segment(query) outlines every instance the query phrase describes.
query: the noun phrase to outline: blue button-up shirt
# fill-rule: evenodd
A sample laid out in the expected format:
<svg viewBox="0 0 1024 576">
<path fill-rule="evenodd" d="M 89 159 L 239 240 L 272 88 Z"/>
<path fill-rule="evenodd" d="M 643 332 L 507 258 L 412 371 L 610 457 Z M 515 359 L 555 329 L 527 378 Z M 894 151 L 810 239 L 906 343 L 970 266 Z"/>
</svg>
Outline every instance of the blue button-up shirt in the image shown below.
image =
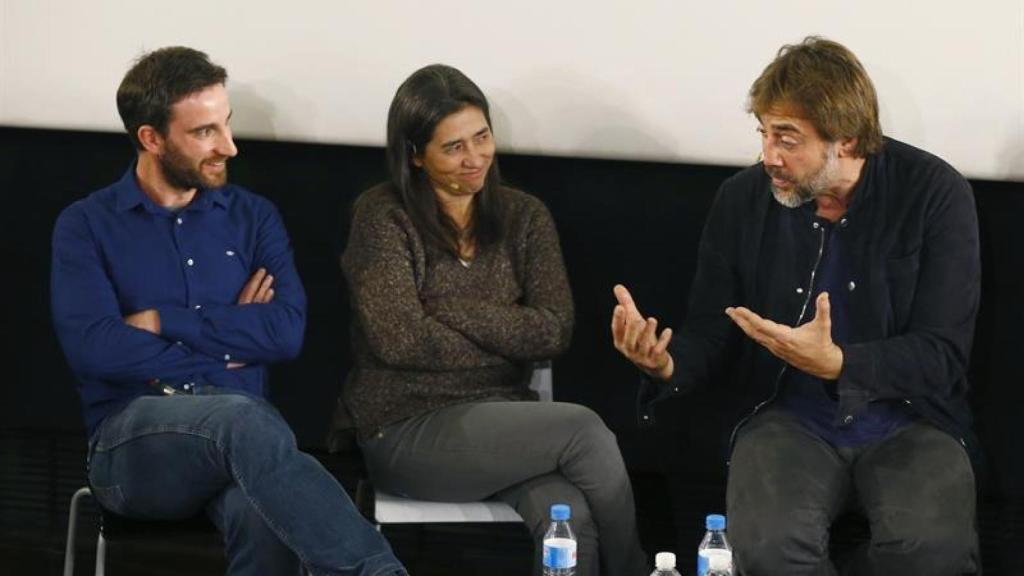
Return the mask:
<svg viewBox="0 0 1024 576">
<path fill-rule="evenodd" d="M 235 185 L 199 191 L 189 205 L 176 213 L 155 204 L 138 186 L 133 165 L 120 181 L 72 204 L 61 213 L 54 229 L 51 286 L 52 312 L 56 331 L 69 362 L 78 379 L 86 424 L 90 435 L 102 419 L 140 395 L 160 393 L 155 383 L 189 390 L 206 385 L 238 389 L 262 396 L 266 394 L 266 364 L 297 356 L 301 347 L 305 323 L 305 294 L 294 265 L 289 239 L 276 209 L 270 202 Z M 260 266 L 274 277 L 271 303 L 240 305 L 236 302 L 244 284 Z M 124 324 L 123 317 L 149 308 L 158 310 L 162 332 L 159 336 Z"/>
</svg>

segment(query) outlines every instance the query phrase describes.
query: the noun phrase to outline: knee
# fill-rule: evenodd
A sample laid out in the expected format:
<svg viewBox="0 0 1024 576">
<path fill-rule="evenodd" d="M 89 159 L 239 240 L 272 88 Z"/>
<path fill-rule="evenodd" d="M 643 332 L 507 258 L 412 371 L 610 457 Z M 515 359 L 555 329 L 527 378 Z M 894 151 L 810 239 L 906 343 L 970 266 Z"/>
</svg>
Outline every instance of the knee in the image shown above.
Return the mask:
<svg viewBox="0 0 1024 576">
<path fill-rule="evenodd" d="M 780 514 L 767 513 L 746 515 L 734 514 L 730 515 L 729 536 L 738 563 L 743 573 L 754 576 L 795 573 L 799 569 L 818 565 L 828 559 L 828 528 L 826 524 L 809 518 L 807 522 L 794 521 L 792 513 Z"/>
<path fill-rule="evenodd" d="M 588 407 L 572 404 L 566 404 L 566 418 L 573 423 L 577 438 L 582 442 L 598 449 L 614 448 L 618 452 L 617 440 L 614 434 L 607 426 L 599 415 Z"/>
<path fill-rule="evenodd" d="M 933 518 L 916 518 L 897 523 L 889 522 L 884 528 L 873 526 L 871 547 L 877 550 L 902 557 L 924 571 L 915 570 L 914 573 L 942 573 L 950 568 L 969 565 L 974 554 L 977 540 L 973 524 L 969 522 L 956 522 L 944 521 Z"/>
</svg>

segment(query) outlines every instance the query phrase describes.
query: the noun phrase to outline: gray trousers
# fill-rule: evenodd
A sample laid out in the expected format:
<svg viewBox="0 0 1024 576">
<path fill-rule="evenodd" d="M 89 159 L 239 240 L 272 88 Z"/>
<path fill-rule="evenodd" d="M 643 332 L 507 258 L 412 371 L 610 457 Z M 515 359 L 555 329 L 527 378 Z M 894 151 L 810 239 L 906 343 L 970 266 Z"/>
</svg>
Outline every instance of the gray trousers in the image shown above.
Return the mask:
<svg viewBox="0 0 1024 576">
<path fill-rule="evenodd" d="M 743 575 L 834 575 L 838 573 L 828 556 L 829 526 L 851 503 L 868 518 L 872 540 L 842 569 L 842 574 L 869 575 L 919 574 L 933 576 L 971 574 L 977 570 L 978 551 L 975 524 L 975 490 L 973 472 L 965 450 L 954 438 L 922 421 L 911 423 L 880 442 L 861 448 L 835 448 L 804 427 L 794 416 L 777 408 L 755 416 L 741 431 L 732 454 L 727 491 L 728 534 Z"/>
<path fill-rule="evenodd" d="M 600 573 L 617 576 L 646 576 L 650 571 L 639 543 L 631 485 L 615 437 L 593 411 L 580 405 L 554 402 L 519 402 L 495 400 L 453 405 L 391 425 L 374 437 L 360 442 L 372 481 L 385 490 L 419 499 L 445 501 L 473 501 L 495 496 L 511 504 L 525 521 L 536 542 L 534 574 L 540 574 L 541 541 L 549 522 L 549 508 L 553 503 L 568 503 L 572 510 L 572 526 L 578 538 L 578 576 L 596 576 Z"/>
</svg>

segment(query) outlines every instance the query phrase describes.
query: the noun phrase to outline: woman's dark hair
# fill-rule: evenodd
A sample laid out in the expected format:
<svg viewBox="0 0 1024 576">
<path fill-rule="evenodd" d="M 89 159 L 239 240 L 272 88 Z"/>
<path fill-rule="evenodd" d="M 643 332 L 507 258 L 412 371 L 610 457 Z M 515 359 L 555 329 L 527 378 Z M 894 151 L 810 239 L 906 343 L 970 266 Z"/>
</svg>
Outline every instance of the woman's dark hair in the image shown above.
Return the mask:
<svg viewBox="0 0 1024 576">
<path fill-rule="evenodd" d="M 406 210 L 425 242 L 458 256 L 460 231 L 455 222 L 442 211 L 436 199 L 433 187 L 425 171 L 414 164 L 413 159 L 425 149 L 439 123 L 445 118 L 469 106 L 480 109 L 490 127 L 491 122 L 487 100 L 479 88 L 459 70 L 442 64 L 435 64 L 416 70 L 398 89 L 389 108 L 387 131 L 387 158 L 392 181 L 400 195 Z M 496 190 L 501 182 L 496 157 L 490 165 L 482 190 L 474 196 L 472 218 L 466 233 L 480 247 L 495 244 L 503 237 L 503 206 Z"/>
<path fill-rule="evenodd" d="M 138 150 L 144 149 L 136 134 L 142 125 L 151 125 L 162 135 L 166 136 L 172 106 L 185 97 L 211 86 L 223 84 L 227 81 L 227 73 L 224 68 L 212 63 L 206 53 L 187 47 L 176 46 L 158 49 L 142 55 L 125 75 L 117 91 L 116 99 L 119 112 L 130 139 Z"/>
</svg>

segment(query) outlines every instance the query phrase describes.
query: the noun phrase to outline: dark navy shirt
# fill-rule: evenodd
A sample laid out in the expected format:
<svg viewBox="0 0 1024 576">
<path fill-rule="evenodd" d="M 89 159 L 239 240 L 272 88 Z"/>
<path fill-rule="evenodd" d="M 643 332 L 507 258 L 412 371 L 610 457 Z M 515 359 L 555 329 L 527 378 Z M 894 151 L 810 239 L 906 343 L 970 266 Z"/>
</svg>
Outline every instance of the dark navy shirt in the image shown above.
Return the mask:
<svg viewBox="0 0 1024 576">
<path fill-rule="evenodd" d="M 900 401 L 878 400 L 870 403 L 865 411 L 850 423 L 835 422 L 838 405 L 837 382 L 812 376 L 789 366 L 782 381 L 779 401 L 781 406 L 797 416 L 807 427 L 834 446 L 841 447 L 863 446 L 882 439 L 914 418 Z M 851 326 L 849 297 L 857 288 L 848 254 L 844 251 L 842 227 L 825 219 L 814 217 L 815 228 L 822 239 L 822 251 L 809 293 L 806 312 L 802 315 L 801 324 L 812 321 L 816 314 L 816 299 L 823 292 L 828 292 L 831 309 L 832 340 L 840 346 L 849 342 Z M 794 211 L 784 211 L 786 216 L 792 215 Z"/>
<path fill-rule="evenodd" d="M 54 229 L 51 286 L 52 312 L 57 335 L 79 384 L 85 420 L 90 435 L 102 419 L 140 395 L 158 394 L 156 382 L 186 391 L 205 386 L 228 387 L 259 395 L 266 395 L 266 364 L 296 356 L 301 348 L 305 323 L 306 296 L 294 266 L 290 243 L 278 213 L 270 202 L 235 185 L 198 191 L 191 204 L 175 213 L 157 205 L 143 193 L 136 180 L 134 163 L 119 182 L 96 192 L 64 209 Z M 273 275 L 274 298 L 268 304 L 237 305 L 237 299 L 244 284 L 260 266 Z M 123 317 L 149 308 L 158 310 L 162 332 L 159 336 L 124 324 Z M 240 368 L 229 368 L 229 363 L 245 364 Z"/>
</svg>

